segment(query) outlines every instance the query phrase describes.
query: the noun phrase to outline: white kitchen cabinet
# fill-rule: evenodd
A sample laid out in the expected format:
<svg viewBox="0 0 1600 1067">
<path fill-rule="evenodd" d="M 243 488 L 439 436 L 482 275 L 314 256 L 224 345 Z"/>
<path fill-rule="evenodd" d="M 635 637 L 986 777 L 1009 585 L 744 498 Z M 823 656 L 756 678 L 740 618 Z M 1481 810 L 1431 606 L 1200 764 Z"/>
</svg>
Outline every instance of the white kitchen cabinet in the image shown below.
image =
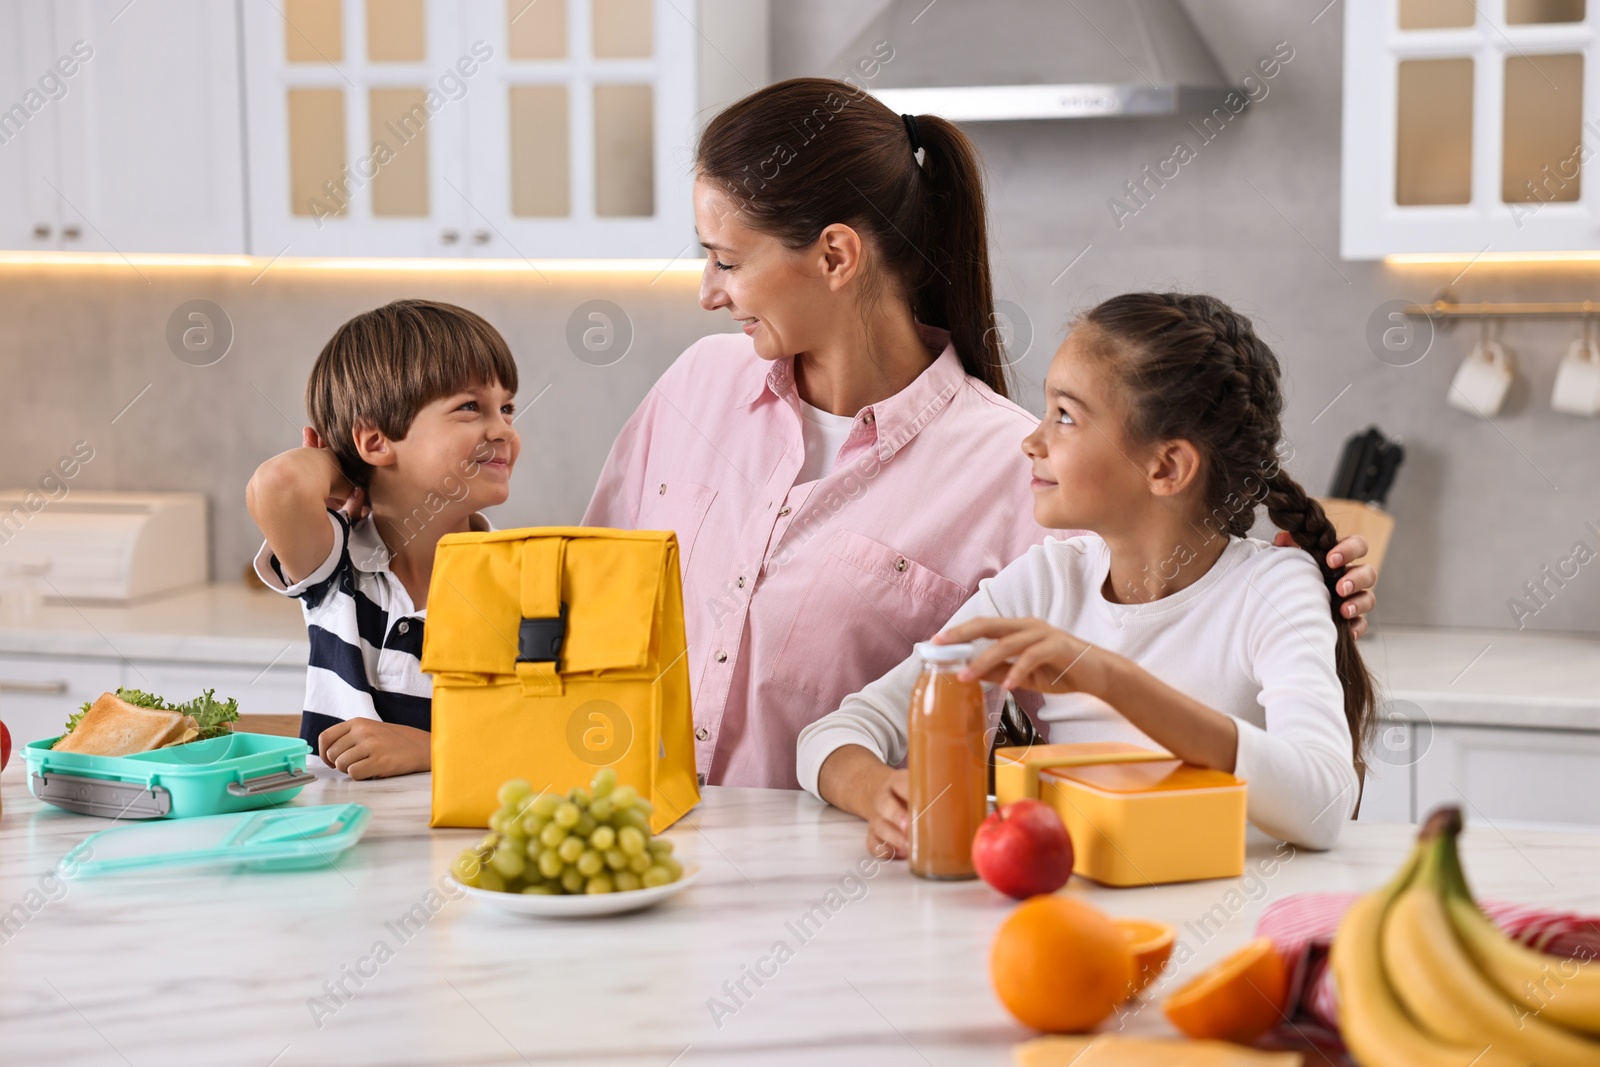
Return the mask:
<svg viewBox="0 0 1600 1067">
<path fill-rule="evenodd" d="M 1600 248 L 1600 190 L 1585 172 L 1600 128 L 1600 80 L 1591 73 L 1600 56 L 1600 13 L 1582 0 L 1351 0 L 1345 5 L 1341 249 L 1346 259 L 1371 259 L 1398 253 L 1457 253 L 1570 251 Z"/>
<path fill-rule="evenodd" d="M 6 724 L 17 750 L 30 741 L 60 735 L 68 717 L 84 703 L 124 684 L 123 665 L 119 660 L 70 657 L 4 655 L 0 657 L 0 720 Z"/>
<path fill-rule="evenodd" d="M 54 99 L 61 91 L 54 70 L 52 0 L 13 0 L 0 6 L 0 248 L 18 250 L 43 250 L 59 247 L 60 199 L 50 183 L 60 178 L 55 165 L 58 111 Z"/>
<path fill-rule="evenodd" d="M 253 249 L 257 255 L 494 257 L 503 258 L 675 256 L 694 247 L 688 156 L 695 129 L 698 45 L 695 4 L 656 0 L 291 0 L 243 0 L 243 33 Z"/>
<path fill-rule="evenodd" d="M 1415 766 L 1416 813 L 1419 818 L 1441 804 L 1459 804 L 1468 823 L 1487 823 L 1500 826 L 1600 829 L 1600 792 L 1594 785 L 1600 778 L 1600 734 L 1574 731 L 1441 725 L 1417 726 L 1421 757 Z"/>
<path fill-rule="evenodd" d="M 42 251 L 242 253 L 246 247 L 236 11 L 232 5 L 199 0 L 19 0 L 0 9 L 0 223 L 0 249 Z"/>
<path fill-rule="evenodd" d="M 0 654 L 0 720 L 6 724 L 18 749 L 27 742 L 59 734 L 68 716 L 103 693 L 122 686 L 150 691 L 175 702 L 188 701 L 210 687 L 220 699 L 237 698 L 241 714 L 299 715 L 303 707 L 306 673 L 304 666 L 228 665 L 86 657 Z"/>
<path fill-rule="evenodd" d="M 307 670 L 303 667 L 271 666 L 265 669 L 255 666 L 175 663 L 150 661 L 130 663 L 128 684 L 160 694 L 175 702 L 187 701 L 213 688 L 218 699 L 237 699 L 240 714 L 299 715 L 303 709 Z"/>
<path fill-rule="evenodd" d="M 1412 771 L 1414 726 L 1410 723 L 1401 721 L 1382 721 L 1367 755 L 1367 769 L 1357 818 L 1363 821 L 1414 822 L 1412 803 L 1413 777 Z"/>
</svg>

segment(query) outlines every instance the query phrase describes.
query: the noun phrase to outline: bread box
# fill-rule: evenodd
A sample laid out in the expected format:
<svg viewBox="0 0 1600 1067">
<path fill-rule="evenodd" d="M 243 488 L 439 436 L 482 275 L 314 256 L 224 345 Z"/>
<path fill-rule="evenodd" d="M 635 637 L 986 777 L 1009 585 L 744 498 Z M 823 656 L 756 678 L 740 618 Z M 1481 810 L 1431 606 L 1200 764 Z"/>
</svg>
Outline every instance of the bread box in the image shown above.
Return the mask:
<svg viewBox="0 0 1600 1067">
<path fill-rule="evenodd" d="M 38 579 L 37 593 L 45 597 L 118 601 L 129 600 L 207 581 L 209 568 L 206 497 L 199 492 L 126 492 L 73 490 L 58 500 L 49 500 L 33 489 L 0 491 L 0 542 L 5 548 L 6 561 L 17 573 L 0 577 L 11 582 Z"/>
<path fill-rule="evenodd" d="M 1229 773 L 1189 765 L 1165 752 L 1117 742 L 1000 747 L 995 753 L 996 802 L 1002 805 L 1030 796 L 1052 806 L 1065 824 L 1074 846 L 1074 873 L 1111 887 L 1144 886 L 1242 875 L 1244 866 L 1246 819 L 1246 782 Z"/>
</svg>

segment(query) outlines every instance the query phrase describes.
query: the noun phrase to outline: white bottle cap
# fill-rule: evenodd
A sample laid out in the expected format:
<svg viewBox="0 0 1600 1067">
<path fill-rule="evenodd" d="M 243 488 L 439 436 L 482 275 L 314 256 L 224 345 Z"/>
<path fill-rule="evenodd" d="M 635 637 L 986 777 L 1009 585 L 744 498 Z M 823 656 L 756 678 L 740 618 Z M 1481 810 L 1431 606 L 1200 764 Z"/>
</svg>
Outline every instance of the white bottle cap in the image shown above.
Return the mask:
<svg viewBox="0 0 1600 1067">
<path fill-rule="evenodd" d="M 935 644 L 929 640 L 915 644 L 915 651 L 924 661 L 935 663 L 951 663 L 969 660 L 975 655 L 975 647 L 973 643 Z"/>
</svg>

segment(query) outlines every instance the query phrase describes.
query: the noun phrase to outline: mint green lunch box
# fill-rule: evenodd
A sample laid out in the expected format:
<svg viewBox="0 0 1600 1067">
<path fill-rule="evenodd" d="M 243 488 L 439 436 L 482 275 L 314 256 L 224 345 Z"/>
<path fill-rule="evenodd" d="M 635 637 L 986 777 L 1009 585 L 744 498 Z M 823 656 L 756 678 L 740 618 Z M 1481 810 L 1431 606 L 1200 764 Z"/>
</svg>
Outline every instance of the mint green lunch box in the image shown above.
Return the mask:
<svg viewBox="0 0 1600 1067">
<path fill-rule="evenodd" d="M 310 748 L 302 739 L 250 733 L 230 733 L 219 737 L 118 757 L 52 751 L 58 737 L 31 742 L 24 749 L 31 793 L 42 801 L 73 812 L 122 819 L 182 818 L 233 813 L 281 804 L 295 797 L 315 776 L 303 768 Z"/>
</svg>

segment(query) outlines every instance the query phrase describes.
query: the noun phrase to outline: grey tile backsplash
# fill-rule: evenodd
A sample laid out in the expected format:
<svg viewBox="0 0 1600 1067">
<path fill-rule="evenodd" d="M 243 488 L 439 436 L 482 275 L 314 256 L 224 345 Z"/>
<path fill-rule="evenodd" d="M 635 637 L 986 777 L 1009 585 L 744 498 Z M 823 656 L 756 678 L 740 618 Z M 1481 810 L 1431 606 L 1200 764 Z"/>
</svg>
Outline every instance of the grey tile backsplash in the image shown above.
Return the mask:
<svg viewBox="0 0 1600 1067">
<path fill-rule="evenodd" d="M 1583 565 L 1559 587 L 1544 580 L 1583 541 L 1599 551 L 1600 457 L 1600 421 L 1552 413 L 1548 401 L 1557 361 L 1578 328 L 1571 319 L 1507 323 L 1500 337 L 1517 358 L 1519 377 L 1504 415 L 1489 423 L 1450 409 L 1443 400 L 1452 374 L 1478 334 L 1472 323 L 1438 334 L 1426 358 L 1405 368 L 1379 361 L 1367 344 L 1368 317 L 1386 300 L 1426 300 L 1451 281 L 1463 299 L 1593 299 L 1600 265 L 1396 267 L 1338 259 L 1341 19 L 1311 20 L 1303 4 L 1208 0 L 1187 5 L 1227 69 L 1243 71 L 1283 40 L 1295 51 L 1269 91 L 1128 215 L 1110 206 L 1182 139 L 1199 141 L 1183 119 L 975 125 L 969 130 L 989 163 L 997 296 L 1020 306 L 1034 337 L 1018 367 L 1024 406 L 1040 411 L 1038 384 L 1072 311 L 1131 287 L 1211 290 L 1252 315 L 1283 361 L 1290 397 L 1286 423 L 1295 471 L 1314 493 L 1326 490 L 1343 438 L 1373 423 L 1405 442 L 1408 456 L 1389 501 L 1398 522 L 1380 590 L 1383 622 L 1514 628 L 1513 597 L 1528 601 L 1525 582 L 1545 583 L 1544 604 L 1521 618 L 1529 629 L 1600 631 L 1600 562 Z M 674 355 L 701 334 L 730 329 L 727 317 L 698 309 L 695 276 L 575 275 L 332 272 L 0 265 L 0 387 L 4 416 L 0 487 L 34 484 L 81 440 L 95 451 L 73 484 L 88 488 L 204 490 L 212 501 L 212 574 L 234 581 L 260 541 L 243 505 L 244 483 L 261 459 L 299 442 L 306 374 L 332 329 L 352 314 L 404 295 L 456 301 L 482 314 L 506 335 L 520 366 L 523 446 L 511 501 L 493 516 L 500 526 L 577 522 L 616 431 Z M 832 52 L 856 30 L 860 8 L 840 0 L 773 5 L 773 75 L 838 74 Z M 629 355 L 611 367 L 588 366 L 566 347 L 567 318 L 580 303 L 600 297 L 623 306 L 636 332 Z M 164 335 L 172 309 L 193 298 L 213 301 L 227 312 L 236 334 L 230 352 L 213 366 L 191 366 L 172 355 Z"/>
</svg>

